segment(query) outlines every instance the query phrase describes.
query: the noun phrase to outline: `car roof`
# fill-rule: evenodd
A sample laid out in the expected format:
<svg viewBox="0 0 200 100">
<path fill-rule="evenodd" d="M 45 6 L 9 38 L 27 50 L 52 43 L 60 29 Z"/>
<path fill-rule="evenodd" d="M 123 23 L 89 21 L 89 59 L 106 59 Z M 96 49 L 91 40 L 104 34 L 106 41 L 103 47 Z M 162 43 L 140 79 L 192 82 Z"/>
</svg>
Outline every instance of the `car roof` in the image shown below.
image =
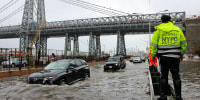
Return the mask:
<svg viewBox="0 0 200 100">
<path fill-rule="evenodd" d="M 108 57 L 111 58 L 120 58 L 124 56 L 114 56 L 112 57 Z"/>
</svg>

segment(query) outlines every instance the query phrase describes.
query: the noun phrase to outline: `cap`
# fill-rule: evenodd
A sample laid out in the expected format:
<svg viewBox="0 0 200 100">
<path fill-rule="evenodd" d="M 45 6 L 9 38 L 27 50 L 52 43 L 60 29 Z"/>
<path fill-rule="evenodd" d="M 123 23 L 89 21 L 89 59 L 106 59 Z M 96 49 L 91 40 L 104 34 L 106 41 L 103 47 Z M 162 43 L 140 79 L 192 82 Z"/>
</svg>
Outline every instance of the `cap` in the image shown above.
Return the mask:
<svg viewBox="0 0 200 100">
<path fill-rule="evenodd" d="M 161 18 L 162 21 L 165 22 L 170 21 L 171 17 L 168 15 L 162 15 Z"/>
</svg>

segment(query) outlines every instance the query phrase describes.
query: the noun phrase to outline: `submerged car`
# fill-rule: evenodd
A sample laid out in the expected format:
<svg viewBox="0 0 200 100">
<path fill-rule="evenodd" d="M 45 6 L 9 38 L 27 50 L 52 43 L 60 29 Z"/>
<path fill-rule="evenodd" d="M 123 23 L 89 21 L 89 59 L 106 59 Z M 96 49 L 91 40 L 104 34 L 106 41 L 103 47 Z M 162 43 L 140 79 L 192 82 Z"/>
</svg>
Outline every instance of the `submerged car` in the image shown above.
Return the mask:
<svg viewBox="0 0 200 100">
<path fill-rule="evenodd" d="M 115 70 L 124 69 L 126 66 L 126 64 L 123 58 L 124 57 L 118 56 L 114 57 L 109 57 L 108 61 L 104 64 L 104 70 L 108 70 L 111 69 Z"/>
<path fill-rule="evenodd" d="M 134 57 L 133 59 L 133 63 L 142 63 L 142 61 L 141 57 Z"/>
<path fill-rule="evenodd" d="M 36 72 L 32 74 L 28 77 L 28 83 L 31 84 L 55 84 L 60 85 L 67 84 L 69 85 L 80 80 L 82 80 L 90 77 L 90 70 L 88 65 L 85 60 L 77 59 L 67 59 L 65 60 L 59 60 L 51 63 L 46 66 L 43 70 Z"/>
<path fill-rule="evenodd" d="M 146 58 L 142 56 L 141 55 L 141 59 L 144 63 L 146 60 Z"/>
<path fill-rule="evenodd" d="M 132 62 L 133 61 L 133 57 L 130 57 L 130 60 L 128 61 Z"/>
</svg>

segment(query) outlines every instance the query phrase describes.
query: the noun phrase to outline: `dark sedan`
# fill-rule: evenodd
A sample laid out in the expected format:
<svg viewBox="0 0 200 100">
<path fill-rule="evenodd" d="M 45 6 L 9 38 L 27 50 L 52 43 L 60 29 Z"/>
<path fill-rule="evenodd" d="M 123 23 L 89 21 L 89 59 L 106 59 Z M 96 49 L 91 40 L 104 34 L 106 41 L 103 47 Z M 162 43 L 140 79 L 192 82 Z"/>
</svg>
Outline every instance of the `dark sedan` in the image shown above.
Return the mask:
<svg viewBox="0 0 200 100">
<path fill-rule="evenodd" d="M 49 64 L 42 70 L 32 74 L 28 77 L 28 83 L 33 84 L 56 84 L 60 85 L 67 84 L 71 84 L 80 80 L 82 80 L 90 77 L 90 72 L 88 64 L 83 60 L 79 59 L 68 59 L 64 60 L 60 60 L 53 62 Z"/>
<path fill-rule="evenodd" d="M 126 64 L 123 58 L 124 57 L 115 56 L 117 57 L 109 57 L 108 61 L 104 64 L 104 70 L 112 69 L 115 70 L 124 69 L 126 66 Z"/>
</svg>

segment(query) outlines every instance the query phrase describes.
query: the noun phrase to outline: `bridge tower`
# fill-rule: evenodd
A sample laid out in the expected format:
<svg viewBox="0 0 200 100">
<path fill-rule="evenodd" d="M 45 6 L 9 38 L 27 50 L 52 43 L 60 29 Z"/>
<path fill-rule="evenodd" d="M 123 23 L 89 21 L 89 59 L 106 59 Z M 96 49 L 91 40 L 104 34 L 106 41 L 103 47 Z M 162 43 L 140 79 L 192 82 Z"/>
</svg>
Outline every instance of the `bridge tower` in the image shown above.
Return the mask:
<svg viewBox="0 0 200 100">
<path fill-rule="evenodd" d="M 89 56 L 94 56 L 95 55 L 95 51 L 96 47 L 95 42 L 94 42 L 96 39 L 95 35 L 91 32 L 89 34 Z"/>
<path fill-rule="evenodd" d="M 46 19 L 45 16 L 45 9 L 44 0 L 26 0 L 25 3 L 25 5 L 23 15 L 21 27 L 20 38 L 20 46 L 19 48 L 26 54 L 27 52 L 26 48 L 29 47 L 29 46 L 33 39 L 35 35 L 36 31 L 37 30 L 38 30 L 40 25 L 42 22 L 42 21 Z M 40 53 L 43 55 L 47 55 L 47 37 L 41 35 L 37 41 L 35 45 L 35 47 L 37 48 L 37 52 L 39 50 L 43 51 Z"/>
<path fill-rule="evenodd" d="M 101 55 L 101 51 L 100 38 L 100 34 L 95 34 L 91 32 L 89 34 L 89 56 L 100 56 Z"/>
<path fill-rule="evenodd" d="M 66 33 L 65 36 L 65 48 L 64 55 L 66 56 L 70 56 L 66 53 L 69 51 L 71 51 L 71 38 L 69 33 Z"/>
<path fill-rule="evenodd" d="M 120 55 L 126 56 L 126 51 L 125 44 L 124 35 L 122 32 L 121 34 L 119 30 L 117 33 L 117 51 L 116 49 L 117 53 L 115 54 Z"/>
</svg>

